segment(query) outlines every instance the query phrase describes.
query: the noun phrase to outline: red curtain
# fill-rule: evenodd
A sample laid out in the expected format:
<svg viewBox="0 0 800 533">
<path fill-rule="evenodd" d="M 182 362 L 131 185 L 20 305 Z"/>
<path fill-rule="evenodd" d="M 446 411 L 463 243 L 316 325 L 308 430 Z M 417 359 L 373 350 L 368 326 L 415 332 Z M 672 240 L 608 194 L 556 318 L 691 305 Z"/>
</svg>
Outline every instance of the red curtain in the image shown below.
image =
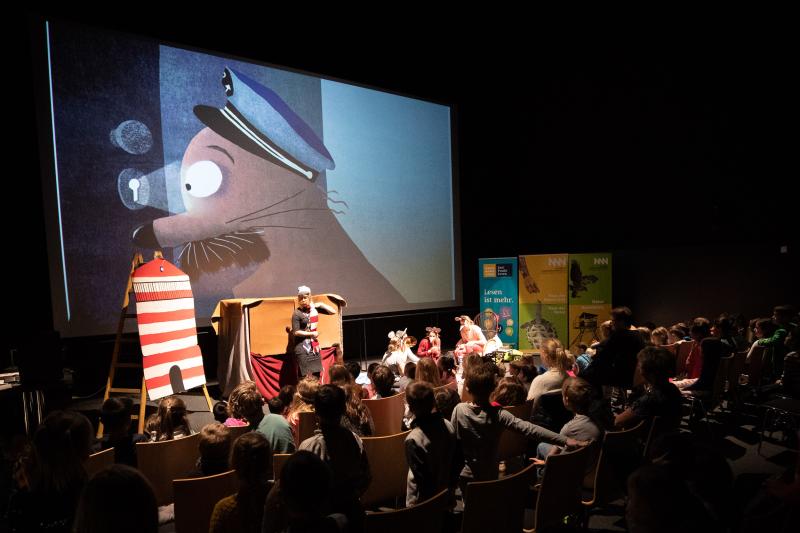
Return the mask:
<svg viewBox="0 0 800 533">
<path fill-rule="evenodd" d="M 257 387 L 266 400 L 276 396 L 284 385 L 298 383 L 298 367 L 293 354 L 266 355 L 266 356 L 251 352 L 250 357 Z M 322 369 L 321 380 L 323 384 L 329 382 L 328 369 L 335 363 L 336 347 L 321 348 Z"/>
</svg>

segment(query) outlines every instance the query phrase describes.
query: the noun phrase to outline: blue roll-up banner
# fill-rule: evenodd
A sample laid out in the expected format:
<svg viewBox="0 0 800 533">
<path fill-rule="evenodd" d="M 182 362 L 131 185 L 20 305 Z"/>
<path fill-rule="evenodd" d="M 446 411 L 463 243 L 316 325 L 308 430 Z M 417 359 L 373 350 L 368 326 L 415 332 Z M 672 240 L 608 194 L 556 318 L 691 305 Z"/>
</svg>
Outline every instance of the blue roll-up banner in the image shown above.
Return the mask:
<svg viewBox="0 0 800 533">
<path fill-rule="evenodd" d="M 506 257 L 504 258 L 485 258 L 479 259 L 480 314 L 475 321 L 486 333 L 490 331 L 497 331 L 503 344 L 518 349 L 518 257 Z"/>
</svg>

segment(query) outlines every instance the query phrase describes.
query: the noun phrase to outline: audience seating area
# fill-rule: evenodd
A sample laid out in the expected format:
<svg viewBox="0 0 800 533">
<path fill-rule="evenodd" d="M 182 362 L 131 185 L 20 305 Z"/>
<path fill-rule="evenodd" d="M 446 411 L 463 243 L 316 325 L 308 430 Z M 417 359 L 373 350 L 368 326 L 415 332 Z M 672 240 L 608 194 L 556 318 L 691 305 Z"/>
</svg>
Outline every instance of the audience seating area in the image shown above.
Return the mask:
<svg viewBox="0 0 800 533">
<path fill-rule="evenodd" d="M 457 490 L 440 492 L 427 500 L 405 508 L 409 474 L 405 443 L 411 432 L 402 430 L 414 403 L 414 384 L 406 392 L 380 399 L 362 400 L 374 424 L 374 435 L 360 437 L 370 469 L 371 481 L 359 499 L 366 513 L 364 531 L 382 533 L 440 531 L 469 533 L 540 532 L 563 528 L 588 529 L 591 522 L 609 511 L 620 515 L 619 502 L 629 502 L 630 479 L 650 465 L 667 465 L 671 461 L 691 461 L 690 447 L 673 454 L 673 447 L 690 443 L 703 453 L 720 454 L 730 441 L 724 439 L 732 434 L 741 439 L 745 427 L 759 455 L 764 445 L 793 452 L 796 465 L 798 445 L 791 437 L 800 431 L 800 400 L 775 391 L 772 351 L 757 344 L 751 350 L 732 350 L 719 358 L 711 389 L 674 391 L 676 404 L 683 400 L 685 409 L 678 428 L 676 415 L 636 418 L 634 423 L 622 425 L 620 417 L 655 383 L 642 358 L 649 348 L 640 351 L 632 389 L 617 388 L 628 404 L 615 406 L 612 413 L 605 398 L 606 410 L 617 417 L 617 427 L 605 429 L 597 440 L 573 443 L 545 454 L 523 434 L 504 428 L 498 433 L 496 461 L 502 464 L 497 479 L 468 482 L 462 478 Z M 135 445 L 137 468 L 152 487 L 158 506 L 174 505 L 174 532 L 207 531 L 216 502 L 239 491 L 240 478 L 234 470 L 198 478 L 200 433 L 158 442 L 140 442 Z M 502 408 L 511 415 L 558 432 L 584 412 L 568 402 L 569 381 L 560 388 L 540 394 L 536 400 Z M 670 364 L 664 350 L 674 359 L 675 385 L 695 363 L 687 362 L 703 345 L 690 340 L 662 346 L 660 356 Z M 90 480 L 114 464 L 116 451 L 112 448 L 89 455 L 83 465 Z M 320 406 L 320 416 L 313 412 L 299 412 L 296 436 L 297 445 L 313 435 L 325 413 Z M 273 454 L 271 485 L 278 482 L 293 454 Z M 251 431 L 249 426 L 228 428 L 230 443 Z M 464 386 L 460 400 L 475 401 Z M 495 366 L 487 381 L 500 378 Z M 436 389 L 457 389 L 455 382 Z M 670 465 L 675 475 L 689 475 Z M 496 365 L 487 360 L 473 365 Z M 327 390 L 342 394 L 341 390 L 329 386 Z M 477 386 L 472 389 L 478 397 L 481 389 Z"/>
</svg>

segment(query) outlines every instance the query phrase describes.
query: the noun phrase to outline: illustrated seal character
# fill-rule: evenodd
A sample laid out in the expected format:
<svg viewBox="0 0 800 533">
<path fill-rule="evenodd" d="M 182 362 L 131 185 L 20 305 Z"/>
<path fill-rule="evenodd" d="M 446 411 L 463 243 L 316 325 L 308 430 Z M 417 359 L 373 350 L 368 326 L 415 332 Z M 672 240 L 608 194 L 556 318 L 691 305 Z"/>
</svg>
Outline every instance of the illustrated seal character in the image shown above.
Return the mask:
<svg viewBox="0 0 800 533">
<path fill-rule="evenodd" d="M 181 190 L 185 212 L 157 219 L 134 230 L 132 240 L 143 248 L 181 247 L 176 254 L 182 270 L 206 287 L 231 287 L 235 297 L 285 295 L 300 273 L 308 283 L 323 290 L 345 295 L 352 309 L 375 303 L 405 303 L 404 298 L 369 261 L 341 226 L 329 204 L 328 193 L 316 182 L 321 173 L 335 168 L 333 157 L 317 134 L 277 93 L 243 73 L 226 68 L 221 81 L 228 99 L 223 109 L 201 105 L 194 107 L 194 114 L 206 125 L 189 143 L 181 164 Z M 340 199 L 331 204 L 345 204 Z"/>
</svg>

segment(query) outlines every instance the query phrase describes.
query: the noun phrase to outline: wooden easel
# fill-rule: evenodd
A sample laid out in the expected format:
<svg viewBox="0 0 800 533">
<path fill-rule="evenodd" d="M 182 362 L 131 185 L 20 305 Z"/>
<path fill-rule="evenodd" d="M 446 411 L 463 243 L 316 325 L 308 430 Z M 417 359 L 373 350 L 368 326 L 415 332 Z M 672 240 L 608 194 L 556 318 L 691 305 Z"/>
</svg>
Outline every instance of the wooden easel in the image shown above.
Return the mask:
<svg viewBox="0 0 800 533">
<path fill-rule="evenodd" d="M 119 356 L 126 320 L 136 319 L 137 314 L 128 312 L 133 285 L 132 279 L 135 270 L 144 264 L 143 255 L 137 252 L 133 257 L 125 291 L 112 354 L 112 358 L 103 400 L 104 403 L 112 394 L 140 394 L 140 400 L 139 412 L 130 416 L 134 420 L 138 420 L 138 433 L 144 433 L 144 417 L 146 408 L 147 396 L 146 384 L 143 369 L 140 389 L 134 388 L 114 387 L 114 379 L 116 375 L 116 370 L 120 368 L 143 368 L 141 362 L 129 363 L 119 363 Z M 203 384 L 202 389 L 208 405 L 209 411 L 212 412 L 213 404 L 205 384 Z M 101 421 L 98 425 L 97 439 L 102 437 L 104 428 Z M 163 258 L 162 251 L 155 251 L 153 259 Z"/>
</svg>

